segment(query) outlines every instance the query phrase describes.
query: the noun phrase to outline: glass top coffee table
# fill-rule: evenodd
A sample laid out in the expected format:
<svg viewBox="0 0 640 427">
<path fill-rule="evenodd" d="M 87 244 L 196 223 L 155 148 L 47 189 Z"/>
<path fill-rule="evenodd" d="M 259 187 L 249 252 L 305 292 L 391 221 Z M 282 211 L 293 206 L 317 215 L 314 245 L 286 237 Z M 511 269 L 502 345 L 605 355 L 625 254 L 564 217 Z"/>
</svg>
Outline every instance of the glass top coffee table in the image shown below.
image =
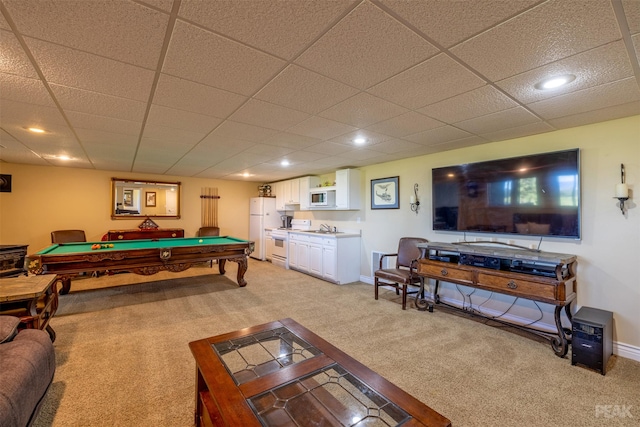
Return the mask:
<svg viewBox="0 0 640 427">
<path fill-rule="evenodd" d="M 451 426 L 449 420 L 290 318 L 273 322 L 189 343 L 197 365 L 195 422 L 197 426 L 398 426 Z"/>
</svg>

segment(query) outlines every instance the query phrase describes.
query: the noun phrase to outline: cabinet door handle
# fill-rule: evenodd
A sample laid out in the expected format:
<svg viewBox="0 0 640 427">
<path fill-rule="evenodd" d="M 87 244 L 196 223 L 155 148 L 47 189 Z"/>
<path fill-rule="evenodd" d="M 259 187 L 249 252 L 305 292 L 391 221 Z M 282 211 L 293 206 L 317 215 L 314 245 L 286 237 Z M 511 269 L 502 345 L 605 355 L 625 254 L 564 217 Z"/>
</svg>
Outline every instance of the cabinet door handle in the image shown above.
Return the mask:
<svg viewBox="0 0 640 427">
<path fill-rule="evenodd" d="M 517 288 L 519 286 L 512 280 L 511 280 L 507 283 L 507 287 L 513 290 Z"/>
<path fill-rule="evenodd" d="M 447 270 L 443 268 L 441 271 L 441 275 L 443 276 L 447 276 L 448 275 L 448 271 Z"/>
</svg>

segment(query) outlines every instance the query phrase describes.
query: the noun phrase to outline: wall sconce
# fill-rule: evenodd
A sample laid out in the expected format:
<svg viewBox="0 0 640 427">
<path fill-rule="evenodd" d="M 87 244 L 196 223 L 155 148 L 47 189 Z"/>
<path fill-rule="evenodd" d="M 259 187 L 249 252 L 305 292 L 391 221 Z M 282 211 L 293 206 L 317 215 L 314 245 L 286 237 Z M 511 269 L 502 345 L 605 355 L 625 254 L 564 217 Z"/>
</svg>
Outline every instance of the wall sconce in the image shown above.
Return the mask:
<svg viewBox="0 0 640 427">
<path fill-rule="evenodd" d="M 420 204 L 418 197 L 418 185 L 416 182 L 414 185 L 414 193 L 415 194 L 410 197 L 410 203 L 411 211 L 415 212 L 417 216 L 419 210 Z"/>
<path fill-rule="evenodd" d="M 624 209 L 625 203 L 629 198 L 629 191 L 628 186 L 625 182 L 625 173 L 624 166 L 625 165 L 621 164 L 621 183 L 616 185 L 615 191 L 616 197 L 619 201 L 620 205 L 620 209 L 623 215 L 625 214 Z"/>
</svg>

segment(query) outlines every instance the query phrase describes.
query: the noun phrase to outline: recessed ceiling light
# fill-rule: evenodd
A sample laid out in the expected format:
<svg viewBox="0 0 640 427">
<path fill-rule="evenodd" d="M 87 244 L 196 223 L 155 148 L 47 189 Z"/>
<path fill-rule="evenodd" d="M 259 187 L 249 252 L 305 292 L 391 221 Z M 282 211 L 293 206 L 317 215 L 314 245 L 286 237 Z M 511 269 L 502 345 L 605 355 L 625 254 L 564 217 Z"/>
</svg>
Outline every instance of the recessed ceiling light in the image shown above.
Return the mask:
<svg viewBox="0 0 640 427">
<path fill-rule="evenodd" d="M 576 76 L 571 74 L 565 74 L 567 75 L 556 76 L 546 79 L 535 84 L 535 88 L 539 90 L 548 90 L 557 88 L 565 85 L 575 80 Z"/>
<path fill-rule="evenodd" d="M 26 129 L 31 132 L 36 133 L 46 133 L 46 131 L 40 128 L 34 127 L 27 127 Z"/>
<path fill-rule="evenodd" d="M 281 166 L 289 166 L 290 164 L 288 160 L 284 160 L 280 162 Z"/>
<path fill-rule="evenodd" d="M 364 144 L 366 141 L 367 140 L 363 137 L 358 137 L 353 140 L 353 142 L 356 144 Z"/>
<path fill-rule="evenodd" d="M 244 177 L 249 177 L 253 175 L 249 174 L 251 173 L 245 172 L 241 174 L 240 175 Z"/>
</svg>

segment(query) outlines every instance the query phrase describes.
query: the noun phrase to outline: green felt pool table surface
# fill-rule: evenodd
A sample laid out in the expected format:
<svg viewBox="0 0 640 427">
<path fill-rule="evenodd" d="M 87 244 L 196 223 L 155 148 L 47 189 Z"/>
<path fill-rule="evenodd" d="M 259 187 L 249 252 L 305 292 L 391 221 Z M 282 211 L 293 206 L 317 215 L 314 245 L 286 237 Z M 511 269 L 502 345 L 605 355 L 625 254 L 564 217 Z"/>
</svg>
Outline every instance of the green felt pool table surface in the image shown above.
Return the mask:
<svg viewBox="0 0 640 427">
<path fill-rule="evenodd" d="M 237 283 L 241 287 L 245 286 L 244 274 L 248 267 L 247 257 L 254 249 L 254 242 L 229 236 L 204 236 L 202 237 L 146 239 L 114 241 L 82 242 L 55 244 L 29 256 L 29 273 L 34 274 L 58 274 L 62 283 L 61 295 L 68 293 L 71 285 L 71 278 L 82 272 L 95 272 L 106 271 L 110 273 L 121 271 L 127 271 L 143 275 L 151 275 L 163 270 L 174 272 L 184 271 L 195 264 L 217 260 L 220 274 L 225 274 L 225 264 L 227 260 L 238 263 Z M 95 245 L 100 245 L 96 250 L 91 248 Z"/>
<path fill-rule="evenodd" d="M 39 255 L 62 255 L 86 252 L 113 251 L 144 249 L 152 249 L 184 247 L 211 245 L 227 245 L 249 243 L 249 241 L 227 236 L 211 236 L 209 237 L 176 238 L 148 239 L 117 241 L 81 242 L 55 244 L 36 253 Z M 114 246 L 93 250 L 92 246 L 97 244 L 102 246 L 109 245 Z"/>
</svg>

